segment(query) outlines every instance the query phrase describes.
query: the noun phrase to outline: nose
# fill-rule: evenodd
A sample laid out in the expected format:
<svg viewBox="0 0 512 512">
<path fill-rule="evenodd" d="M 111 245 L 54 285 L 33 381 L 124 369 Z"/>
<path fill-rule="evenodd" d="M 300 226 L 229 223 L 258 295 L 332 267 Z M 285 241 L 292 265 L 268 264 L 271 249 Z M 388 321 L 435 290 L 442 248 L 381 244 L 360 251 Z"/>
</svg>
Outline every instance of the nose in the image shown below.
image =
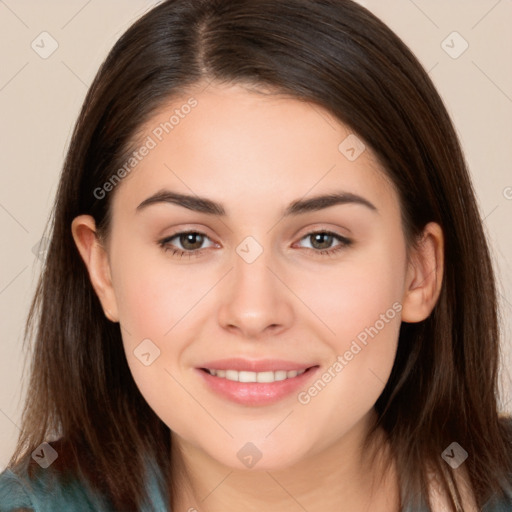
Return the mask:
<svg viewBox="0 0 512 512">
<path fill-rule="evenodd" d="M 272 257 L 271 250 L 266 249 L 253 261 L 247 260 L 235 253 L 233 260 L 233 268 L 226 278 L 222 295 L 222 300 L 218 312 L 218 321 L 223 328 L 247 339 L 257 340 L 271 334 L 276 335 L 286 330 L 292 325 L 294 315 L 293 302 L 294 295 L 286 285 L 286 278 L 283 271 Z"/>
</svg>

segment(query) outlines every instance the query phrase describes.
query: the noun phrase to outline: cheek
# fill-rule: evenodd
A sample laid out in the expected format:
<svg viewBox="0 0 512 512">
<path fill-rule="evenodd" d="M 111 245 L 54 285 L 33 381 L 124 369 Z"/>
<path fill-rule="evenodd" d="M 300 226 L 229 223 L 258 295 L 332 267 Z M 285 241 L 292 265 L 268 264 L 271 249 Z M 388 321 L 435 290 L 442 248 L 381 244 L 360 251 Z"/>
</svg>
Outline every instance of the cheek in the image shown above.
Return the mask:
<svg viewBox="0 0 512 512">
<path fill-rule="evenodd" d="M 183 348 L 180 344 L 180 338 L 174 335 L 181 318 L 186 317 L 187 305 L 195 303 L 193 290 L 184 278 L 184 273 L 172 271 L 162 257 L 159 262 L 147 251 L 132 250 L 128 252 L 121 249 L 118 254 L 127 256 L 112 259 L 112 266 L 115 270 L 112 277 L 118 309 L 122 335 L 126 356 L 134 377 L 144 395 L 144 389 L 162 389 L 157 384 L 158 379 L 165 375 L 165 369 L 171 369 Z M 168 349 L 172 343 L 172 350 Z"/>
<path fill-rule="evenodd" d="M 118 305 L 124 349 L 132 376 L 139 390 L 147 402 L 164 423 L 179 429 L 182 415 L 176 415 L 175 411 L 187 411 L 184 422 L 195 421 L 199 424 L 204 419 L 199 411 L 190 407 L 190 397 L 180 384 L 184 380 L 178 364 L 187 345 L 187 337 L 182 333 L 190 319 L 186 312 L 192 314 L 192 307 L 199 299 L 200 290 L 191 285 L 189 274 L 171 268 L 170 264 L 163 259 L 156 261 L 150 257 L 145 260 L 133 254 L 119 262 L 117 267 L 115 288 Z"/>
<path fill-rule="evenodd" d="M 378 331 L 382 331 L 383 336 L 387 338 L 389 329 L 384 328 L 390 323 L 399 323 L 396 313 L 403 296 L 403 289 L 405 274 L 405 247 L 401 239 L 399 237 L 388 243 L 384 240 L 379 240 L 363 250 L 351 253 L 347 253 L 347 257 L 331 267 L 315 274 L 315 279 L 303 279 L 297 285 L 300 290 L 298 294 L 316 315 L 329 334 L 327 338 L 338 352 L 344 352 L 352 340 L 369 328 L 377 324 Z M 390 334 L 392 338 L 397 326 Z"/>
<path fill-rule="evenodd" d="M 114 285 L 121 323 L 128 332 L 132 332 L 138 336 L 159 339 L 170 337 L 173 327 L 192 310 L 195 303 L 204 295 L 208 283 L 201 282 L 196 273 L 191 274 L 190 267 L 175 265 L 163 255 L 154 256 L 153 251 L 141 251 L 140 255 L 132 254 L 121 261 L 116 267 L 117 271 Z"/>
<path fill-rule="evenodd" d="M 312 404 L 316 414 L 325 415 L 325 421 L 341 421 L 348 418 L 356 418 L 371 408 L 382 391 L 390 375 L 395 357 L 401 320 L 401 304 L 405 271 L 405 247 L 398 236 L 388 244 L 381 240 L 373 249 L 346 259 L 329 273 L 320 273 L 303 290 L 311 309 L 319 314 L 321 329 L 327 333 L 324 338 L 329 345 L 330 359 L 324 362 L 325 370 L 320 374 L 318 382 L 302 396 L 302 404 Z M 323 408 L 321 404 L 342 403 L 343 407 L 330 410 Z"/>
</svg>

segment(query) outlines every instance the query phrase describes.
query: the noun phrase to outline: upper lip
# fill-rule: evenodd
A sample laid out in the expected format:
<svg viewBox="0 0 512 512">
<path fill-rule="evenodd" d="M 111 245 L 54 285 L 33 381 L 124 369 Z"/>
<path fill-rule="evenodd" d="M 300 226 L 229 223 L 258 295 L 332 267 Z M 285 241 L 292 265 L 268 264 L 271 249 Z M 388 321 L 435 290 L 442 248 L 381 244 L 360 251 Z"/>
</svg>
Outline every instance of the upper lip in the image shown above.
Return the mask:
<svg viewBox="0 0 512 512">
<path fill-rule="evenodd" d="M 283 360 L 273 359 L 252 360 L 240 358 L 227 358 L 204 363 L 199 367 L 204 369 L 227 370 L 247 371 L 258 372 L 283 370 L 290 371 L 307 369 L 316 365 L 308 363 L 301 363 Z"/>
</svg>

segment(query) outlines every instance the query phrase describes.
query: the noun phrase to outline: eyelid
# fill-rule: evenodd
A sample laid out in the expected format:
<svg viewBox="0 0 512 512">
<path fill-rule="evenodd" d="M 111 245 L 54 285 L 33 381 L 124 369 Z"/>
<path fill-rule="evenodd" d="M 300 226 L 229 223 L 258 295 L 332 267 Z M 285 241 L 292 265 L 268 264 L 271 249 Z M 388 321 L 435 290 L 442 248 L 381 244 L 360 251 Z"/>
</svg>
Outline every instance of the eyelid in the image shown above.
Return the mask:
<svg viewBox="0 0 512 512">
<path fill-rule="evenodd" d="M 339 236 L 349 238 L 353 236 L 352 230 L 347 227 L 343 225 L 334 224 L 331 222 L 318 222 L 308 225 L 306 228 L 302 228 L 295 233 L 298 233 L 294 236 L 300 236 L 300 233 L 304 232 L 305 235 L 320 231 L 323 232 L 330 232 Z"/>
<path fill-rule="evenodd" d="M 301 241 L 316 234 L 326 234 L 334 237 L 346 242 L 352 242 L 352 240 L 348 237 L 337 232 L 329 229 L 325 229 L 319 228 L 321 229 L 316 229 L 309 231 L 308 231 L 303 235 L 298 238 L 299 241 Z"/>
</svg>

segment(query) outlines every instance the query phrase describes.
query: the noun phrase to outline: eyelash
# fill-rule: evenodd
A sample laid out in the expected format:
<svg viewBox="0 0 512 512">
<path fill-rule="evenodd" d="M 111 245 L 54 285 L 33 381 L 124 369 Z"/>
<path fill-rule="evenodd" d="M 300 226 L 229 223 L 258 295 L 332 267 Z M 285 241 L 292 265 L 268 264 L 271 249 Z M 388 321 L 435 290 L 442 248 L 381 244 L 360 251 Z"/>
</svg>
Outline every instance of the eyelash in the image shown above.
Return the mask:
<svg viewBox="0 0 512 512">
<path fill-rule="evenodd" d="M 198 231 L 191 230 L 176 233 L 157 242 L 164 252 L 172 251 L 172 256 L 181 257 L 185 256 L 190 258 L 201 256 L 206 249 L 200 249 L 185 251 L 170 247 L 170 241 L 183 235 L 194 234 L 209 238 L 206 234 Z M 316 256 L 329 257 L 335 256 L 340 251 L 352 245 L 353 241 L 347 238 L 330 231 L 324 230 L 319 230 L 308 233 L 299 240 L 310 237 L 317 234 L 324 234 L 330 236 L 332 236 L 340 242 L 340 244 L 331 249 L 317 250 L 310 248 L 305 248 L 309 251 L 313 251 Z"/>
</svg>

